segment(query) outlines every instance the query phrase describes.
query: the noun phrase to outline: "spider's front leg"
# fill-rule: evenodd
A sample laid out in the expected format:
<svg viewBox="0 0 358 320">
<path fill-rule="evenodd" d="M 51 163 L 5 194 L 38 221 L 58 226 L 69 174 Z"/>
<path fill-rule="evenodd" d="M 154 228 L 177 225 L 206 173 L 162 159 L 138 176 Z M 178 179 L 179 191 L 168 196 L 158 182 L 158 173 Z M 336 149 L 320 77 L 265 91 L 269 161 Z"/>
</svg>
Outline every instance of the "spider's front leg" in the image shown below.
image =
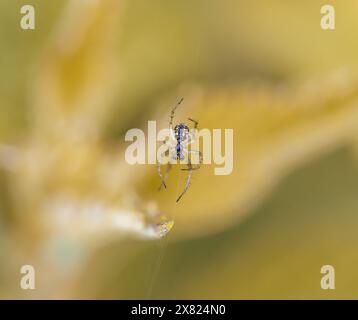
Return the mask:
<svg viewBox="0 0 358 320">
<path fill-rule="evenodd" d="M 196 136 L 198 128 L 198 121 L 195 120 L 191 118 L 188 118 L 188 120 L 194 123 L 193 129 L 192 127 L 189 132 L 187 142 L 186 140 L 185 145 L 188 145 L 192 143 L 196 140 Z"/>
<path fill-rule="evenodd" d="M 198 127 L 198 123 L 199 125 L 198 121 L 195 120 L 191 118 L 188 118 L 188 120 L 194 123 L 194 125 L 193 129 L 197 129 Z"/>
<path fill-rule="evenodd" d="M 173 125 L 173 121 L 175 114 L 175 112 L 178 107 L 182 102 L 184 99 L 185 98 L 181 98 L 176 105 L 172 108 L 170 116 L 169 127 L 170 132 L 173 139 L 175 140 L 175 137 Z"/>
</svg>

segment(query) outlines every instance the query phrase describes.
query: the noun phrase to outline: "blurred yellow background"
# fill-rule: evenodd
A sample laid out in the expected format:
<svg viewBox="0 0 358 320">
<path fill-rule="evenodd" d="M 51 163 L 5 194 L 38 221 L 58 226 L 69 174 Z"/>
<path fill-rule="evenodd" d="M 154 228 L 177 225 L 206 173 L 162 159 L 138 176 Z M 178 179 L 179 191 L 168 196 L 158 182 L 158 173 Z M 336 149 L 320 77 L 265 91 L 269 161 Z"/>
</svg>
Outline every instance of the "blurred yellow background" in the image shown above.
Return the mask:
<svg viewBox="0 0 358 320">
<path fill-rule="evenodd" d="M 336 30 L 322 30 L 320 9 L 327 2 L 316 0 L 291 1 L 267 0 L 128 1 L 116 0 L 1 0 L 0 8 L 0 298 L 154 299 L 307 299 L 358 298 L 358 280 L 355 274 L 358 257 L 355 251 L 358 243 L 358 175 L 357 166 L 358 144 L 358 43 L 356 39 L 358 2 L 353 0 L 329 1 L 336 11 Z M 175 200 L 185 183 L 185 175 L 174 169 L 168 181 L 168 189 L 158 193 L 159 180 L 155 165 L 131 166 L 124 161 L 125 134 L 128 129 L 141 128 L 146 131 L 148 120 L 157 120 L 160 128 L 167 127 L 171 108 L 181 96 L 185 99 L 176 116 L 176 121 L 191 117 L 198 120 L 201 128 L 234 128 L 234 170 L 230 176 L 214 176 L 212 164 L 194 172 L 194 181 L 178 205 Z M 20 7 L 31 3 L 36 11 L 36 30 L 21 30 Z M 20 268 L 26 264 L 33 265 L 36 271 L 36 290 L 22 290 Z M 336 290 L 321 290 L 322 265 L 333 265 L 336 272 Z M 163 221 L 174 221 L 174 226 L 163 239 L 148 236 Z"/>
</svg>

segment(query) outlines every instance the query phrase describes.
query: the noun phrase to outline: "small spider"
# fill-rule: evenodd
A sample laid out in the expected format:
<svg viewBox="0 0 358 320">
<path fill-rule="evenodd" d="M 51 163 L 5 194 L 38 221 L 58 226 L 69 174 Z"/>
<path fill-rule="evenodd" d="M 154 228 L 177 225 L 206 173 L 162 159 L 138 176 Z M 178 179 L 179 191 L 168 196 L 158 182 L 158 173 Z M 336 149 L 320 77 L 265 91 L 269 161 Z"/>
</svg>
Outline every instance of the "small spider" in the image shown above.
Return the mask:
<svg viewBox="0 0 358 320">
<path fill-rule="evenodd" d="M 175 142 L 174 146 L 169 144 L 169 153 L 173 160 L 185 160 L 187 154 L 188 161 L 187 164 L 187 168 L 180 169 L 184 171 L 188 171 L 188 176 L 185 184 L 184 189 L 175 202 L 178 202 L 186 192 L 190 184 L 190 180 L 192 175 L 192 171 L 199 169 L 202 163 L 202 152 L 195 150 L 188 150 L 187 146 L 195 139 L 195 133 L 198 127 L 198 122 L 190 118 L 187 119 L 192 122 L 193 122 L 194 126 L 191 130 L 185 123 L 178 123 L 173 129 L 173 121 L 176 110 L 183 100 L 183 97 L 173 108 L 170 115 L 169 129 L 172 137 Z M 159 190 L 163 187 L 166 188 L 165 180 L 167 179 L 172 165 L 170 161 L 168 162 L 164 179 L 161 173 L 161 164 L 158 160 L 158 174 L 161 180 L 161 184 Z M 191 158 L 190 154 L 197 154 L 199 157 L 199 163 L 194 165 L 191 162 L 190 158 Z"/>
</svg>

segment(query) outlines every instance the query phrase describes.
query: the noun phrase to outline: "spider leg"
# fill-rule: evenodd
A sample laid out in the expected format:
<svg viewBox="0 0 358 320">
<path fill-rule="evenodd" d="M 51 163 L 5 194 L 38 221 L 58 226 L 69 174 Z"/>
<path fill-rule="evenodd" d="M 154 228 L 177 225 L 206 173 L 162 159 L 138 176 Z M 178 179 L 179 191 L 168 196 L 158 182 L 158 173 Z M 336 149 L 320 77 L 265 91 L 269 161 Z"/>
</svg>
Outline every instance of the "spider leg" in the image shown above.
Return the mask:
<svg viewBox="0 0 358 320">
<path fill-rule="evenodd" d="M 189 158 L 188 161 L 188 168 L 184 168 L 180 170 L 184 171 L 188 171 L 188 175 L 183 192 L 180 195 L 176 201 L 176 202 L 180 202 L 179 201 L 186 192 L 190 184 L 190 180 L 192 175 L 192 173 L 194 170 L 198 170 L 203 162 L 203 159 L 201 151 L 195 150 L 186 151 L 189 153 L 194 153 L 199 154 L 199 164 L 196 164 L 194 167 L 192 164 Z"/>
<path fill-rule="evenodd" d="M 168 173 L 167 171 L 166 176 L 164 179 L 161 172 L 161 160 L 158 159 L 157 171 L 161 181 L 161 186 L 160 184 L 159 191 L 163 185 L 164 188 L 166 188 L 165 180 L 168 174 Z M 164 154 L 168 153 L 169 151 L 170 150 L 166 150 Z M 163 145 L 167 144 L 166 143 L 166 141 L 163 141 Z M 167 170 L 168 172 L 168 167 Z"/>
<path fill-rule="evenodd" d="M 161 182 L 161 186 L 160 184 L 159 191 L 163 185 L 166 190 L 166 185 L 162 175 L 161 172 L 161 165 L 159 161 L 158 164 L 157 169 Z"/>
<path fill-rule="evenodd" d="M 196 129 L 190 129 L 190 131 L 188 135 L 188 138 L 183 142 L 183 146 L 184 145 L 186 146 L 192 144 L 196 139 Z"/>
<path fill-rule="evenodd" d="M 191 166 L 191 170 L 198 170 L 201 166 L 203 162 L 203 159 L 202 152 L 197 150 L 189 150 L 188 153 L 191 154 L 198 154 L 199 156 L 199 163 L 194 165 L 194 167 L 190 162 Z M 181 169 L 184 170 L 189 170 L 187 169 Z"/>
<path fill-rule="evenodd" d="M 198 121 L 195 120 L 191 118 L 188 118 L 188 120 L 194 123 L 194 128 L 192 129 L 197 129 L 198 127 Z"/>
<path fill-rule="evenodd" d="M 160 191 L 163 186 L 166 188 L 166 186 L 165 182 L 167 179 L 169 175 L 170 170 L 171 170 L 172 165 L 169 161 L 166 168 L 166 172 L 164 178 L 160 175 L 161 177 L 161 185 L 160 185 L 158 190 Z"/>
<path fill-rule="evenodd" d="M 191 144 L 194 140 L 195 142 L 198 126 L 198 121 L 195 120 L 191 118 L 188 118 L 188 120 L 194 123 L 194 127 L 190 129 L 187 141 L 185 143 L 186 145 Z"/>
<path fill-rule="evenodd" d="M 175 113 L 175 112 L 178 107 L 182 102 L 184 99 L 185 98 L 181 98 L 176 105 L 172 108 L 170 116 L 169 128 L 172 132 L 173 130 L 173 121 Z"/>
<path fill-rule="evenodd" d="M 181 169 L 184 170 L 190 171 L 188 173 L 188 176 L 185 184 L 184 189 L 180 195 L 177 199 L 176 202 L 178 203 L 182 197 L 186 192 L 190 184 L 190 181 L 192 174 L 193 169 L 191 164 L 189 160 L 188 164 L 188 168 L 186 169 Z"/>
</svg>

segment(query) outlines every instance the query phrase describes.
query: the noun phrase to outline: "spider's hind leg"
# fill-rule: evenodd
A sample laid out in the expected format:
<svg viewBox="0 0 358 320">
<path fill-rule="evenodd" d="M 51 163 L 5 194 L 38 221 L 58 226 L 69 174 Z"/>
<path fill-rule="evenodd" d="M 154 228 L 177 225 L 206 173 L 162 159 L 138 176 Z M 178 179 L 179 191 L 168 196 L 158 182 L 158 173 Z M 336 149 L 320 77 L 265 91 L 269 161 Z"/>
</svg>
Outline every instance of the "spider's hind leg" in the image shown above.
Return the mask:
<svg viewBox="0 0 358 320">
<path fill-rule="evenodd" d="M 203 159 L 202 152 L 197 150 L 190 150 L 189 149 L 188 154 L 194 154 L 198 155 L 198 163 L 192 164 L 190 161 L 191 170 L 198 170 L 201 166 L 203 162 Z M 187 170 L 188 172 L 189 168 L 186 168 L 181 170 Z"/>
<path fill-rule="evenodd" d="M 177 199 L 176 202 L 180 202 L 179 201 L 186 192 L 190 184 L 190 180 L 192 175 L 193 168 L 191 163 L 189 160 L 188 164 L 188 168 L 184 169 L 181 170 L 184 170 L 189 171 L 188 174 L 188 176 L 185 184 L 184 189 Z"/>
<path fill-rule="evenodd" d="M 167 188 L 165 182 L 168 177 L 171 167 L 171 165 L 170 160 L 167 164 L 166 172 L 164 178 L 161 172 L 162 159 L 158 160 L 157 170 L 161 181 L 161 185 L 159 186 L 158 190 L 161 190 L 162 187 Z M 162 158 L 163 154 L 169 155 L 170 153 L 168 148 L 161 156 Z M 166 141 L 163 141 L 163 145 L 166 145 Z"/>
<path fill-rule="evenodd" d="M 160 184 L 159 191 L 163 185 L 165 189 L 166 187 L 166 185 L 161 172 L 161 165 L 158 161 L 157 170 L 158 174 L 161 181 L 161 186 Z"/>
<path fill-rule="evenodd" d="M 186 192 L 189 187 L 192 174 L 192 173 L 194 170 L 198 170 L 203 162 L 203 159 L 201 151 L 195 150 L 192 150 L 188 151 L 188 154 L 194 154 L 194 153 L 199 155 L 199 163 L 193 165 L 188 157 L 188 162 L 187 166 L 189 167 L 181 169 L 183 171 L 188 171 L 188 175 L 183 192 L 180 195 L 176 201 L 176 202 L 180 202 L 179 201 Z"/>
<path fill-rule="evenodd" d="M 161 184 L 158 189 L 159 191 L 163 188 L 161 187 L 167 188 L 166 185 L 165 181 L 166 181 L 169 175 L 172 165 L 169 161 L 166 168 L 166 171 L 164 177 L 164 179 L 160 171 L 160 164 L 158 164 L 158 170 L 161 181 Z"/>
</svg>

